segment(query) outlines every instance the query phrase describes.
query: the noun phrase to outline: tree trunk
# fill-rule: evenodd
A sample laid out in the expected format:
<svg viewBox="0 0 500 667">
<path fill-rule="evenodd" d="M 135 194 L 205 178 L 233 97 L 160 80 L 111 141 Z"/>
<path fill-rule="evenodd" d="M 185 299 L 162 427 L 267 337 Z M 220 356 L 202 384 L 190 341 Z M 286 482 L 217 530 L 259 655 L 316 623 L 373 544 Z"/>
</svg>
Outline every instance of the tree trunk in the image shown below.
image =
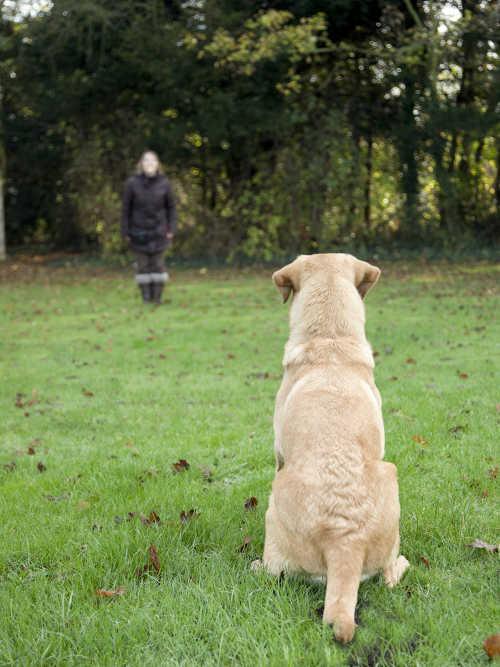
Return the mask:
<svg viewBox="0 0 500 667">
<path fill-rule="evenodd" d="M 496 140 L 497 156 L 496 163 L 496 176 L 494 186 L 497 213 L 500 217 L 500 138 L 497 137 Z"/>
<path fill-rule="evenodd" d="M 0 261 L 6 260 L 6 249 L 5 226 L 5 220 L 4 197 L 4 175 L 5 171 L 4 166 L 4 161 L 3 158 L 0 162 Z"/>
<path fill-rule="evenodd" d="M 371 189 L 372 167 L 372 155 L 373 139 L 371 133 L 366 139 L 367 145 L 367 149 L 365 163 L 366 174 L 365 177 L 365 186 L 364 190 L 365 198 L 364 215 L 365 233 L 368 237 L 370 231 L 371 215 Z"/>
</svg>

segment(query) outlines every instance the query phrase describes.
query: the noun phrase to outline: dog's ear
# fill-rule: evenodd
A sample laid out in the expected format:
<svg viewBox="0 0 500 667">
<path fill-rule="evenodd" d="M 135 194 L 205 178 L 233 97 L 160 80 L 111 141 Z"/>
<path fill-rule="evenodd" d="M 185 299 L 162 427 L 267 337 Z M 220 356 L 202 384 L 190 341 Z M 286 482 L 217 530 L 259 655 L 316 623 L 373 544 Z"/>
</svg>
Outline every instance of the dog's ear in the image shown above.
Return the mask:
<svg viewBox="0 0 500 667">
<path fill-rule="evenodd" d="M 272 279 L 279 290 L 283 298 L 283 303 L 285 303 L 288 299 L 292 290 L 297 292 L 298 288 L 298 270 L 297 259 L 295 261 L 272 274 Z"/>
<path fill-rule="evenodd" d="M 371 288 L 375 285 L 380 275 L 381 271 L 379 268 L 361 260 L 355 259 L 355 285 L 363 299 Z"/>
</svg>

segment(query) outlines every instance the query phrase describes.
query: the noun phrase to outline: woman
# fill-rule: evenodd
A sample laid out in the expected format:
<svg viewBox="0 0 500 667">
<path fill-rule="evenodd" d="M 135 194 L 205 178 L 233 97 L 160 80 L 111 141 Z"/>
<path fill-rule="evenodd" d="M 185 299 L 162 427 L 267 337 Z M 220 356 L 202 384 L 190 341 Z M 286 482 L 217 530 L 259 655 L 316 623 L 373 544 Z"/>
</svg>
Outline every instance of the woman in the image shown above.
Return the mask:
<svg viewBox="0 0 500 667">
<path fill-rule="evenodd" d="M 136 252 L 138 269 L 135 279 L 141 291 L 143 302 L 162 303 L 161 297 L 164 285 L 168 278 L 164 264 L 164 252 L 170 245 L 176 228 L 177 220 L 176 208 L 172 189 L 168 180 L 163 174 L 157 154 L 148 150 L 141 156 L 136 173 L 126 181 L 124 192 L 121 224 L 123 237 L 127 239 L 131 248 Z"/>
</svg>

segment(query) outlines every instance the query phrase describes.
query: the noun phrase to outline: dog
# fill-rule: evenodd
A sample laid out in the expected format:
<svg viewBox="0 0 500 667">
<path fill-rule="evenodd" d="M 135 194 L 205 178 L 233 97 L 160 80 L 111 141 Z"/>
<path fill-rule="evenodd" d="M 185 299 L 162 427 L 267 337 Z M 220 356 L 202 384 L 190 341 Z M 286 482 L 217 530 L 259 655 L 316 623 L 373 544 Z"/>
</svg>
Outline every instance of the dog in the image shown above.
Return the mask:
<svg viewBox="0 0 500 667">
<path fill-rule="evenodd" d="M 255 562 L 254 569 L 262 567 L 276 576 L 283 571 L 302 572 L 327 579 L 323 621 L 333 626 L 335 639 L 345 644 L 353 639 L 356 626 L 354 615 L 360 581 L 381 571 L 388 586 L 395 587 L 410 563 L 399 554 L 399 525 L 400 511 L 396 465 L 384 461 L 384 427 L 381 408 L 381 398 L 373 377 L 374 362 L 370 346 L 365 337 L 365 315 L 363 299 L 379 278 L 380 269 L 349 254 L 333 253 L 301 256 L 273 274 L 272 278 L 286 303 L 291 294 L 290 333 L 283 357 L 284 376 L 276 398 L 274 420 L 276 472 L 266 514 L 266 530 L 263 560 Z"/>
</svg>

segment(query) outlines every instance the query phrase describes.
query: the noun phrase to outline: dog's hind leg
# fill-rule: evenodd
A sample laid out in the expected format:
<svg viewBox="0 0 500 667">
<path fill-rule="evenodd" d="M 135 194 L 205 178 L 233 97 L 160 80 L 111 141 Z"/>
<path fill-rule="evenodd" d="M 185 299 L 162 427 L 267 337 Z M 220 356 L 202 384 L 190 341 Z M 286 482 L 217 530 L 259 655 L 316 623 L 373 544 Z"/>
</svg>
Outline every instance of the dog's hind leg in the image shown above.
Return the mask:
<svg viewBox="0 0 500 667">
<path fill-rule="evenodd" d="M 287 558 L 284 552 L 285 546 L 285 541 L 282 534 L 282 530 L 276 517 L 276 513 L 273 494 L 271 494 L 268 508 L 266 514 L 266 531 L 263 558 L 262 561 L 257 560 L 252 563 L 251 568 L 255 571 L 263 569 L 276 576 L 280 575 L 282 571 L 288 569 L 288 565 Z"/>
<path fill-rule="evenodd" d="M 398 531 L 389 562 L 383 570 L 384 581 L 389 588 L 394 588 L 400 580 L 407 569 L 410 565 L 407 559 L 400 554 L 398 557 L 400 541 Z"/>
<path fill-rule="evenodd" d="M 327 584 L 323 618 L 324 622 L 333 625 L 334 633 L 337 640 L 343 643 L 351 641 L 354 635 L 356 626 L 354 615 L 364 558 L 364 549 L 358 544 L 354 544 L 347 541 L 342 544 L 341 542 L 331 545 L 325 553 L 325 558 L 327 566 Z"/>
</svg>

